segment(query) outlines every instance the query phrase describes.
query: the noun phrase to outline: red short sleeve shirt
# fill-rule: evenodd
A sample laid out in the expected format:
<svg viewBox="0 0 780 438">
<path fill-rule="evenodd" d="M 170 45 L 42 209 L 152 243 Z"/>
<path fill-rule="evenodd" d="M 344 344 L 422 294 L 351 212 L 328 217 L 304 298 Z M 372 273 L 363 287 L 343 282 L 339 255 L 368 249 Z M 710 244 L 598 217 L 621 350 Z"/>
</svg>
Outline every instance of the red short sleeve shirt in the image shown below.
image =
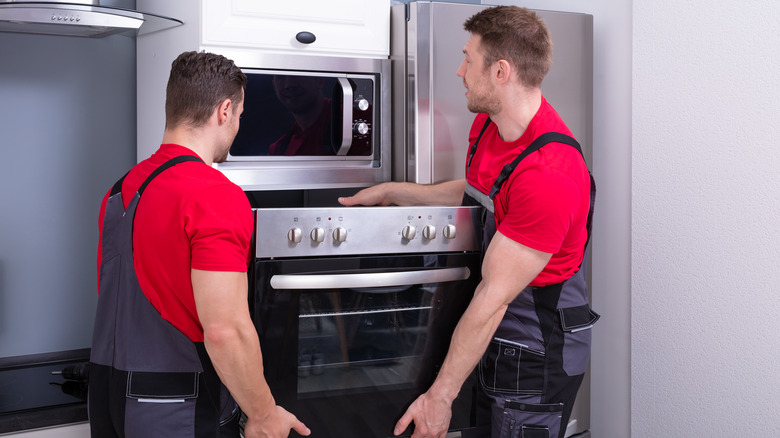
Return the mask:
<svg viewBox="0 0 780 438">
<path fill-rule="evenodd" d="M 147 298 L 160 313 L 162 318 L 170 322 L 195 342 L 203 342 L 203 331 L 196 311 L 191 281 L 191 269 L 246 272 L 250 256 L 250 243 L 253 227 L 251 208 L 244 192 L 217 170 L 201 162 L 184 162 L 170 168 L 158 175 L 147 187 L 137 207 L 133 232 L 134 263 L 140 286 Z M 190 150 L 179 145 L 165 144 L 151 157 L 133 168 L 123 182 L 122 193 L 125 208 L 140 186 L 152 171 L 171 158 L 182 155 L 196 155 Z M 99 222 L 102 242 L 102 225 L 107 195 L 102 204 Z M 98 257 L 98 274 L 102 255 L 99 244 Z"/>
<path fill-rule="evenodd" d="M 576 273 L 582 260 L 587 236 L 586 226 L 590 200 L 590 178 L 584 160 L 575 148 L 561 143 L 551 143 L 523 159 L 495 197 L 494 202 L 497 230 L 511 239 L 531 248 L 552 254 L 550 262 L 529 285 L 543 286 L 562 282 Z M 491 123 L 483 135 L 467 174 L 469 183 L 484 193 L 489 193 L 503 166 L 509 163 L 538 137 L 547 132 L 558 132 L 573 136 L 556 112 L 543 97 L 541 107 L 521 137 L 513 142 L 505 142 L 500 138 L 496 125 Z M 470 145 L 475 142 L 487 118 L 487 114 L 479 114 L 475 119 L 470 132 Z"/>
</svg>

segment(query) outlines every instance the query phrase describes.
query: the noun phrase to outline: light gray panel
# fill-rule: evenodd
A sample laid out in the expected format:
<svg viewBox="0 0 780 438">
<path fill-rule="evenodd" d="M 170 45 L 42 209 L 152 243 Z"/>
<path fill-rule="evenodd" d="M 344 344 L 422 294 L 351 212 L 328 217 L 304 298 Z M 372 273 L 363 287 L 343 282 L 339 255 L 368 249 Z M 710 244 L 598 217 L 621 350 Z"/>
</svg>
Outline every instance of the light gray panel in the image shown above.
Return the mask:
<svg viewBox="0 0 780 438">
<path fill-rule="evenodd" d="M 98 211 L 103 194 L 135 161 L 135 41 L 118 35 L 101 39 L 13 34 L 2 33 L 0 37 L 0 137 L 4 163 L 0 178 L 0 279 L 0 357 L 42 353 L 89 347 L 96 300 L 96 257 Z"/>
</svg>

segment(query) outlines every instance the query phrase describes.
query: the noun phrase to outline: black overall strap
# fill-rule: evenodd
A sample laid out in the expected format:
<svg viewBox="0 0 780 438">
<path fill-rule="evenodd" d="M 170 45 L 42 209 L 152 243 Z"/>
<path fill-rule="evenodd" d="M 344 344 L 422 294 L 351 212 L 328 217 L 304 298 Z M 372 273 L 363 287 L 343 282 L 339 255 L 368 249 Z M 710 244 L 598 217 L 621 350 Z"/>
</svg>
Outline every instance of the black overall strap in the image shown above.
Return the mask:
<svg viewBox="0 0 780 438">
<path fill-rule="evenodd" d="M 181 156 L 175 157 L 169 160 L 155 170 L 144 182 L 139 188 L 138 193 L 140 194 L 144 191 L 146 187 L 151 181 L 153 179 L 165 170 L 177 164 L 188 161 L 195 161 L 204 162 L 199 157 L 192 155 L 183 155 Z M 121 191 L 122 185 L 124 180 L 129 173 L 129 171 L 116 182 L 112 188 L 109 196 L 113 196 Z"/>
<path fill-rule="evenodd" d="M 203 162 L 199 157 L 191 155 L 183 155 L 172 158 L 159 167 L 149 175 L 142 185 L 138 188 L 138 194 L 141 195 L 149 183 L 157 176 L 164 171 L 171 167 L 183 162 L 192 161 Z"/>
<path fill-rule="evenodd" d="M 475 142 L 471 147 L 469 153 L 466 169 L 466 177 L 469 171 L 472 160 L 476 152 L 477 147 L 484 133 L 489 125 L 490 125 L 491 121 L 490 117 L 488 117 L 485 122 Z"/>
<path fill-rule="evenodd" d="M 489 196 L 492 200 L 500 190 L 506 180 L 522 160 L 532 153 L 540 149 L 545 145 L 549 143 L 561 143 L 569 145 L 576 149 L 583 155 L 580 145 L 576 140 L 569 136 L 561 133 L 553 132 L 549 132 L 541 135 L 537 138 L 510 163 L 503 167 L 490 192 Z"/>
</svg>

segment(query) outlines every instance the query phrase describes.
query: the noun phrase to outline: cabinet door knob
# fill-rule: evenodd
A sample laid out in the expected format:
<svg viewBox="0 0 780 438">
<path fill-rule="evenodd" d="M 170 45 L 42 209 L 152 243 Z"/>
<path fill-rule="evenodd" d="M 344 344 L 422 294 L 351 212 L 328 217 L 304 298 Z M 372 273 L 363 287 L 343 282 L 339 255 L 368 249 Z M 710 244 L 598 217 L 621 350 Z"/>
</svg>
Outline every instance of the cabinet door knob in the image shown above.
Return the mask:
<svg viewBox="0 0 780 438">
<path fill-rule="evenodd" d="M 312 33 L 307 31 L 303 31 L 296 34 L 296 40 L 304 44 L 310 44 L 316 41 L 316 36 Z"/>
</svg>

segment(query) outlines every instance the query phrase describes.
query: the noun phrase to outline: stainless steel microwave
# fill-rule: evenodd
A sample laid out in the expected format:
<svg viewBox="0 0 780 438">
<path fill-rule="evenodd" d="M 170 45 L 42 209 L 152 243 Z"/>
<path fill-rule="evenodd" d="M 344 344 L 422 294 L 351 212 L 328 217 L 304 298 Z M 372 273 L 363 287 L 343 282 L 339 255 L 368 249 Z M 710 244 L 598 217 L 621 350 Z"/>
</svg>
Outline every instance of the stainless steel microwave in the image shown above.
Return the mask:
<svg viewBox="0 0 780 438">
<path fill-rule="evenodd" d="M 388 59 L 326 57 L 303 55 L 275 55 L 239 52 L 229 55 L 247 76 L 244 107 L 239 130 L 225 162 L 213 165 L 246 191 L 364 187 L 391 180 L 390 115 L 390 65 Z"/>
</svg>

